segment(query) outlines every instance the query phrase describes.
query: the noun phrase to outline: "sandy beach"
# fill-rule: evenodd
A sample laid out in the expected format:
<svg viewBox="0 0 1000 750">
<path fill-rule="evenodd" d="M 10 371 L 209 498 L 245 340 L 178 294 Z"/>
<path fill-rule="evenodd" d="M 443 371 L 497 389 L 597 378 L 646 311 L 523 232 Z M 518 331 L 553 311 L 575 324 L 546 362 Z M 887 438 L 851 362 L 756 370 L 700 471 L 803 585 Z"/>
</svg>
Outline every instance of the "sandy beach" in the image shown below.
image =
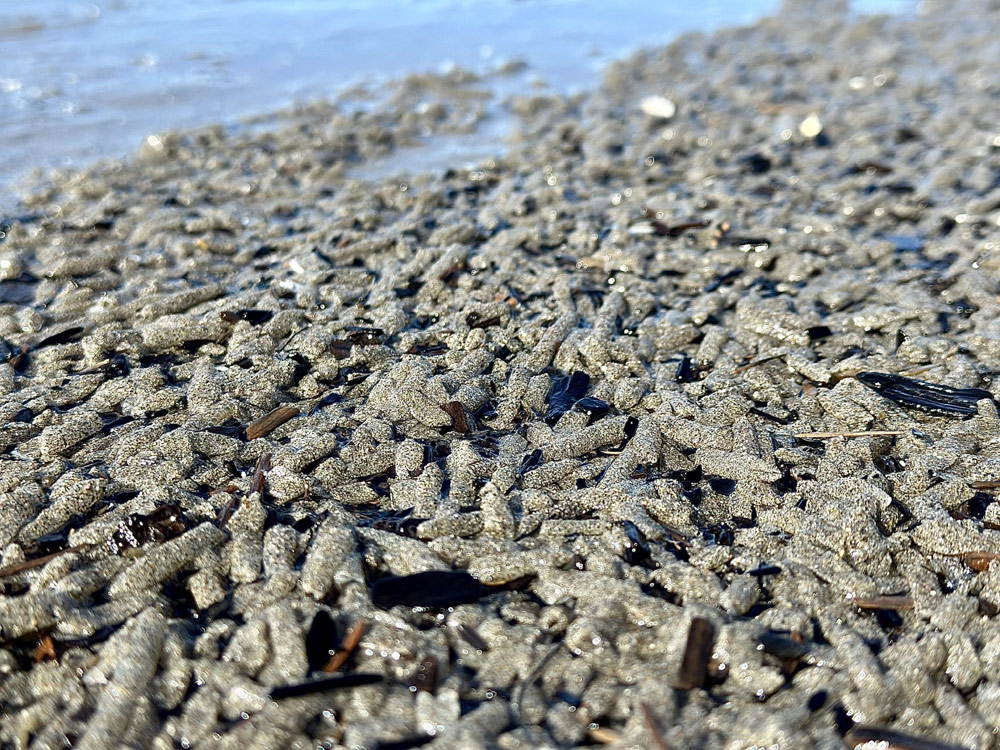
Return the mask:
<svg viewBox="0 0 1000 750">
<path fill-rule="evenodd" d="M 1000 371 L 1000 128 L 997 121 L 1000 8 L 985 0 L 925 4 L 915 16 L 856 16 L 835 3 L 795 3 L 750 27 L 692 34 L 612 64 L 595 91 L 570 96 L 529 90 L 498 103 L 488 81 L 458 67 L 275 112 L 241 128 L 218 126 L 152 135 L 135 155 L 40 178 L 0 229 L 0 747 L 27 748 L 641 748 L 980 750 L 1000 745 L 1000 416 L 991 381 Z M 518 124 L 505 150 L 475 165 L 407 174 L 407 149 L 485 126 L 488 106 L 502 106 Z"/>
</svg>

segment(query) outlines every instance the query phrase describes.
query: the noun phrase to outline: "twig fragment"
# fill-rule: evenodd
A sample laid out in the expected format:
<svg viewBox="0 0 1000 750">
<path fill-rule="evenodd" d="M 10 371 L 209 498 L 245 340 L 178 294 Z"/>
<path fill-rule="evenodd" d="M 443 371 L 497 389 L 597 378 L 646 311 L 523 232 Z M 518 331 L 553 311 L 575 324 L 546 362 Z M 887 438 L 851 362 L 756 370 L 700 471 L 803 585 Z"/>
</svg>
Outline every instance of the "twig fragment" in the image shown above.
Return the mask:
<svg viewBox="0 0 1000 750">
<path fill-rule="evenodd" d="M 263 417 L 249 424 L 246 429 L 246 435 L 248 442 L 265 436 L 281 425 L 300 414 L 298 408 L 287 406 L 283 406 L 276 408 Z"/>
<path fill-rule="evenodd" d="M 872 431 L 842 432 L 823 432 L 801 433 L 794 434 L 793 437 L 797 439 L 822 439 L 842 437 L 848 438 L 859 437 L 892 436 L 901 436 L 907 434 L 905 431 L 893 431 L 876 430 Z"/>
<path fill-rule="evenodd" d="M 859 597 L 853 600 L 854 605 L 863 610 L 872 610 L 876 609 L 885 610 L 909 610 L 914 608 L 913 598 L 909 595 L 878 595 L 870 597 Z"/>
<path fill-rule="evenodd" d="M 263 492 L 266 486 L 266 472 L 271 469 L 271 453 L 264 453 L 259 458 L 256 464 L 254 473 L 250 483 L 248 494 L 251 495 L 257 493 Z M 219 515 L 218 524 L 220 529 L 224 530 L 226 525 L 236 508 L 237 498 L 237 494 L 231 494 Z"/>
<path fill-rule="evenodd" d="M 0 569 L 0 578 L 7 577 L 31 569 L 42 566 L 55 558 L 68 553 L 81 551 L 86 548 L 83 544 L 75 546 L 71 546 L 44 556 L 13 564 Z"/>
<path fill-rule="evenodd" d="M 332 673 L 337 671 L 344 665 L 358 645 L 366 629 L 366 623 L 362 620 L 357 623 L 348 634 L 343 642 L 342 646 L 332 655 L 327 663 L 323 666 L 322 671 L 328 673 Z"/>
<path fill-rule="evenodd" d="M 670 750 L 668 745 L 659 728 L 651 709 L 647 703 L 643 701 L 639 704 L 643 716 L 644 722 L 656 746 L 660 750 Z"/>
</svg>

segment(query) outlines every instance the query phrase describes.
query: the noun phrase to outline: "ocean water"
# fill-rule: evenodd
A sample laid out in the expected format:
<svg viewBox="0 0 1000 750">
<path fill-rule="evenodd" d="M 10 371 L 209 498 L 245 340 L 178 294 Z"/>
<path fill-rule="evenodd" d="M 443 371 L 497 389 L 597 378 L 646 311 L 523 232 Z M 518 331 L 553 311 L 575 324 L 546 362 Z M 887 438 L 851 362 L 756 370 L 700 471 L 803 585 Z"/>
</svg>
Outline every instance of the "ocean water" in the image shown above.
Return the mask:
<svg viewBox="0 0 1000 750">
<path fill-rule="evenodd" d="M 0 208 L 10 201 L 10 190 L 25 170 L 82 164 L 101 156 L 123 156 L 135 149 L 147 134 L 219 121 L 231 122 L 302 100 L 332 95 L 352 85 L 456 65 L 486 73 L 514 60 L 526 62 L 525 80 L 540 79 L 556 90 L 569 91 L 594 86 L 605 63 L 638 47 L 665 43 L 683 32 L 743 24 L 779 10 L 777 0 L 704 0 L 693 2 L 633 0 L 135 0 L 0 0 Z M 864 0 L 853 5 L 856 11 L 913 12 L 914 2 L 907 0 Z"/>
</svg>

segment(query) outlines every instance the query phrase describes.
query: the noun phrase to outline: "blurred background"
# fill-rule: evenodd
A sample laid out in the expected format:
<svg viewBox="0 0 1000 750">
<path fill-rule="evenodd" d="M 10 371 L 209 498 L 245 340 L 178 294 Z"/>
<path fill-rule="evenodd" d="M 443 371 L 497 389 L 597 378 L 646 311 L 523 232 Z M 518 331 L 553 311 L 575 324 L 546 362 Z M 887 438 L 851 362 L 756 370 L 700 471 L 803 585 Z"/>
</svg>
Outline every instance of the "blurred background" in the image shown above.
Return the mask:
<svg viewBox="0 0 1000 750">
<path fill-rule="evenodd" d="M 594 86 L 605 63 L 638 47 L 666 43 L 682 32 L 743 24 L 779 10 L 777 0 L 702 0 L 695 2 L 632 0 L 176 0 L 109 0 L 90 3 L 71 0 L 0 0 L 0 209 L 10 200 L 8 191 L 18 175 L 29 169 L 72 166 L 103 156 L 122 156 L 134 150 L 146 135 L 168 129 L 219 122 L 235 123 L 242 117 L 271 111 L 298 101 L 333 95 L 357 84 L 376 83 L 410 72 L 441 71 L 456 66 L 483 74 L 521 63 L 513 86 L 540 85 L 567 92 Z M 860 0 L 852 5 L 855 12 L 913 12 L 915 0 Z"/>
</svg>

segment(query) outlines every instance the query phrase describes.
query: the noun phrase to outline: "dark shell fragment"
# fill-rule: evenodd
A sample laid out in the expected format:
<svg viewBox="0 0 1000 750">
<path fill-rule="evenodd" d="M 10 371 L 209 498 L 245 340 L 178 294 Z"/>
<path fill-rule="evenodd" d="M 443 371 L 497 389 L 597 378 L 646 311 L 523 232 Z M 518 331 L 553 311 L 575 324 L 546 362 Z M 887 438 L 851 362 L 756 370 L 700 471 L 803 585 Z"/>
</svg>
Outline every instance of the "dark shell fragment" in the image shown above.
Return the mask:
<svg viewBox="0 0 1000 750">
<path fill-rule="evenodd" d="M 911 408 L 930 414 L 949 417 L 967 417 L 976 415 L 978 402 L 987 399 L 997 404 L 991 392 L 978 388 L 955 388 L 888 373 L 866 372 L 857 373 L 857 379 L 886 398 L 905 407 Z"/>
<path fill-rule="evenodd" d="M 177 503 L 172 503 L 156 509 L 148 514 L 130 514 L 122 520 L 107 542 L 108 549 L 113 554 L 121 555 L 127 550 L 137 548 L 149 542 L 163 542 L 180 535 L 189 528 L 190 523 Z"/>
<path fill-rule="evenodd" d="M 386 336 L 381 328 L 354 326 L 348 326 L 344 329 L 347 333 L 347 339 L 351 344 L 359 346 L 373 346 L 380 345 Z"/>
<path fill-rule="evenodd" d="M 545 421 L 549 424 L 555 424 L 564 413 L 572 408 L 574 404 L 585 396 L 590 383 L 590 376 L 584 372 L 577 371 L 568 376 L 561 376 L 554 378 L 548 400 L 549 407 L 545 415 Z"/>
<path fill-rule="evenodd" d="M 372 602 L 379 608 L 386 609 L 397 606 L 444 608 L 474 602 L 489 592 L 477 579 L 466 572 L 456 571 L 428 571 L 405 576 L 391 576 L 376 580 L 371 587 Z"/>
<path fill-rule="evenodd" d="M 314 617 L 306 636 L 305 648 L 310 671 L 319 671 L 323 669 L 339 648 L 340 638 L 336 623 L 331 615 L 325 610 L 320 610 Z"/>
<path fill-rule="evenodd" d="M 273 318 L 274 313 L 272 311 L 252 309 L 240 309 L 233 311 L 221 311 L 219 314 L 221 319 L 227 322 L 234 323 L 241 320 L 247 321 L 253 326 L 260 325 L 269 321 Z"/>
<path fill-rule="evenodd" d="M 580 411 L 588 416 L 590 423 L 604 416 L 609 412 L 610 408 L 609 404 L 599 399 L 592 397 L 583 397 L 574 404 L 573 409 Z"/>
<path fill-rule="evenodd" d="M 711 622 L 701 617 L 694 617 L 691 622 L 684 653 L 677 679 L 677 685 L 680 689 L 689 690 L 702 687 L 706 679 L 708 664 L 714 646 L 715 636 L 715 629 Z"/>
<path fill-rule="evenodd" d="M 430 655 L 421 660 L 411 680 L 411 688 L 416 691 L 428 692 L 432 694 L 436 692 L 438 676 L 438 663 L 436 657 Z"/>
<path fill-rule="evenodd" d="M 452 430 L 463 434 L 469 431 L 468 421 L 466 415 L 465 410 L 461 402 L 457 401 L 453 401 L 443 404 L 441 408 L 448 414 L 452 421 Z"/>
</svg>

